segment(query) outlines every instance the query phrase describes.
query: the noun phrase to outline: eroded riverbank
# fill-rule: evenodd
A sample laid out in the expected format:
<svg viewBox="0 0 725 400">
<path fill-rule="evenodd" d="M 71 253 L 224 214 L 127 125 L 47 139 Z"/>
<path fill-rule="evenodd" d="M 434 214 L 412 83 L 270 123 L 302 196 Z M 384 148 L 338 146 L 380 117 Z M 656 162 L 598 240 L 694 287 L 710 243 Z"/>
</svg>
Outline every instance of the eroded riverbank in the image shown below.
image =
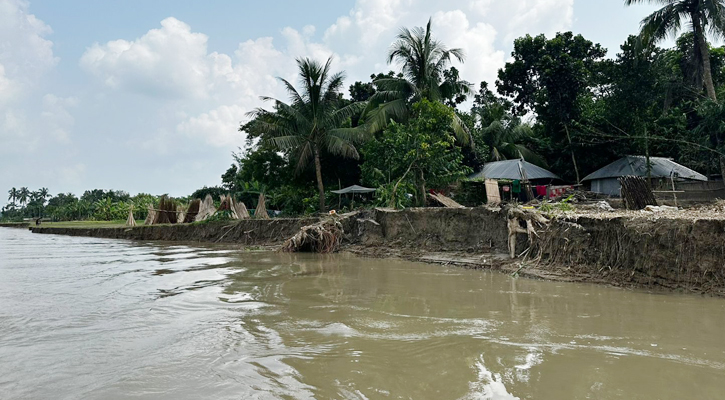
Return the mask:
<svg viewBox="0 0 725 400">
<path fill-rule="evenodd" d="M 339 216 L 345 233 L 342 249 L 362 256 L 383 258 L 394 257 L 418 261 L 458 265 L 470 268 L 493 269 L 530 277 L 554 280 L 589 282 L 650 289 L 677 291 L 725 296 L 725 215 L 708 214 L 708 218 L 696 218 L 667 214 L 663 215 L 610 213 L 561 215 L 531 225 L 533 230 L 526 233 L 524 220 L 519 221 L 522 231 L 515 234 L 515 259 L 510 258 L 512 212 L 508 209 L 468 208 L 426 208 L 397 211 L 380 209 Z M 300 219 L 246 220 L 232 222 L 184 225 L 146 226 L 131 228 L 32 228 L 32 232 L 150 241 L 154 240 L 240 244 L 244 246 L 261 246 L 278 247 L 302 227 L 317 222 L 315 218 Z"/>
</svg>

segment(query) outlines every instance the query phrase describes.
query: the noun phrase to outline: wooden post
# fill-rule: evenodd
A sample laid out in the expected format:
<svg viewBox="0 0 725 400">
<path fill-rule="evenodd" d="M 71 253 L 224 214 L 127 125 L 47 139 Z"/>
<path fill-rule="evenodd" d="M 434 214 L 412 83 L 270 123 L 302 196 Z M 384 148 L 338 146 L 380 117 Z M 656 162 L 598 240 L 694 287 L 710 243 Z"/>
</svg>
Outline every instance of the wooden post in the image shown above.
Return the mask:
<svg viewBox="0 0 725 400">
<path fill-rule="evenodd" d="M 673 174 L 671 172 L 670 176 L 673 195 L 675 207 L 678 207 L 677 198 L 674 180 Z"/>
</svg>

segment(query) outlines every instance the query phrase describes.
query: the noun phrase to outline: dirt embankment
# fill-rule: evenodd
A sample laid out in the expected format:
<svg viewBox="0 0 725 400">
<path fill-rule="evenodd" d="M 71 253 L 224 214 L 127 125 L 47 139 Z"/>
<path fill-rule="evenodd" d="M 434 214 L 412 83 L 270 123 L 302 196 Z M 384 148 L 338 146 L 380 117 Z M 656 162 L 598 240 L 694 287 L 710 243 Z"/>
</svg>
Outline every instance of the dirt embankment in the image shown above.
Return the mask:
<svg viewBox="0 0 725 400">
<path fill-rule="evenodd" d="M 496 269 L 531 277 L 557 280 L 602 283 L 619 286 L 674 290 L 725 296 L 725 214 L 718 217 L 711 214 L 706 219 L 670 216 L 662 218 L 639 214 L 624 216 L 615 213 L 611 218 L 570 215 L 535 224 L 535 231 L 530 237 L 525 233 L 516 233 L 516 259 L 509 258 L 509 211 L 483 208 L 439 209 L 378 210 L 358 216 L 352 226 L 347 227 L 349 250 L 360 255 L 378 257 L 395 256 L 413 260 L 459 265 L 470 268 Z"/>
<path fill-rule="evenodd" d="M 534 241 L 532 248 L 538 267 L 564 271 L 568 274 L 581 277 L 588 281 L 600 281 L 620 285 L 644 287 L 655 287 L 693 292 L 701 292 L 725 296 L 725 219 L 647 218 L 618 217 L 607 219 L 580 216 L 556 220 L 540 231 Z"/>
<path fill-rule="evenodd" d="M 511 224 L 513 214 L 520 218 L 522 211 L 479 208 L 429 208 L 398 211 L 379 209 L 338 216 L 345 232 L 342 249 L 364 256 L 379 257 L 398 257 L 413 260 L 499 270 L 525 276 L 557 280 L 602 283 L 628 287 L 658 288 L 725 296 L 725 214 L 704 213 L 709 218 L 679 217 L 675 214 L 657 217 L 651 215 L 611 213 L 605 216 L 580 214 L 561 215 L 548 221 L 539 220 L 528 227 L 523 219 Z M 129 228 L 68 228 L 32 227 L 33 232 L 124 239 L 230 243 L 279 246 L 303 227 L 320 221 L 315 218 L 299 219 L 247 220 L 240 221 L 183 225 L 164 225 Z M 510 229 L 516 229 L 515 259 L 510 258 Z"/>
<path fill-rule="evenodd" d="M 24 223 L 0 223 L 0 227 L 17 228 L 28 228 L 30 225 L 30 223 L 28 223 L 22 222 Z"/>
<path fill-rule="evenodd" d="M 74 227 L 70 228 L 50 227 L 31 227 L 32 233 L 53 234 L 148 241 L 174 241 L 224 243 L 236 243 L 244 245 L 277 245 L 293 235 L 303 226 L 316 222 L 317 218 L 250 220 L 169 225 L 159 225 L 112 228 L 105 227 L 89 228 Z"/>
<path fill-rule="evenodd" d="M 467 251 L 473 253 L 488 253 L 496 251 L 506 251 L 508 237 L 506 211 L 481 208 L 412 208 L 398 211 L 394 210 L 378 209 L 361 213 L 345 224 L 346 240 L 353 245 L 441 252 L 454 251 Z"/>
</svg>

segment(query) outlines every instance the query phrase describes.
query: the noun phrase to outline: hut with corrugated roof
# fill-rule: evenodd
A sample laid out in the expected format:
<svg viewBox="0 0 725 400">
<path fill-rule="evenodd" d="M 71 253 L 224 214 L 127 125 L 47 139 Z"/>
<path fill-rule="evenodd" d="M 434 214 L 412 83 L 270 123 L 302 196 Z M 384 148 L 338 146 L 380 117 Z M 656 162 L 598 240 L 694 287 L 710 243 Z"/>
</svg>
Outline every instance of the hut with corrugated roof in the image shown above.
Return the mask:
<svg viewBox="0 0 725 400">
<path fill-rule="evenodd" d="M 707 177 L 691 169 L 674 162 L 671 158 L 659 157 L 649 157 L 649 167 L 645 156 L 626 156 L 607 165 L 583 178 L 581 182 L 588 182 L 591 187 L 591 191 L 612 196 L 620 196 L 621 185 L 618 179 L 624 176 L 637 176 L 659 180 L 664 180 L 680 182 L 685 181 L 700 181 L 704 182 L 708 181 Z"/>
</svg>

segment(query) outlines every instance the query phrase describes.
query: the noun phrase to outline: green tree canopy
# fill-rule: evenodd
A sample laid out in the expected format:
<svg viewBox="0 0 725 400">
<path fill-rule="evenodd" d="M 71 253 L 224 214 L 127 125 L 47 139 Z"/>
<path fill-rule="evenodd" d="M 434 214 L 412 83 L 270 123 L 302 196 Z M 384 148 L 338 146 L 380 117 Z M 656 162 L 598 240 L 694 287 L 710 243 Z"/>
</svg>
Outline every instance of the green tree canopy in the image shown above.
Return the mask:
<svg viewBox="0 0 725 400">
<path fill-rule="evenodd" d="M 578 150 L 573 139 L 572 125 L 581 117 L 583 105 L 592 98 L 601 81 L 599 65 L 606 53 L 605 49 L 581 36 L 568 32 L 557 34 L 554 38 L 548 39 L 543 35 L 533 37 L 529 35 L 515 40 L 512 55 L 513 61 L 506 63 L 505 67 L 499 71 L 497 85 L 499 92 L 513 100 L 515 110 L 520 114 L 533 111 L 537 119 L 542 125 L 542 133 L 557 151 L 550 154 L 559 170 L 569 171 L 573 169 L 578 182 L 580 177 L 576 156 Z M 561 157 L 561 150 L 566 150 L 570 155 L 571 163 Z"/>
<path fill-rule="evenodd" d="M 380 139 L 368 142 L 364 148 L 365 161 L 362 167 L 364 184 L 387 187 L 389 204 L 394 206 L 401 195 L 399 188 L 407 184 L 415 186 L 417 205 L 425 205 L 426 187 L 442 188 L 464 176 L 471 171 L 461 163 L 463 158 L 460 147 L 455 145 L 455 137 L 450 127 L 455 114 L 451 108 L 439 102 L 432 102 L 424 99 L 413 105 L 413 113 L 407 124 L 392 123 L 386 128 Z"/>
</svg>

